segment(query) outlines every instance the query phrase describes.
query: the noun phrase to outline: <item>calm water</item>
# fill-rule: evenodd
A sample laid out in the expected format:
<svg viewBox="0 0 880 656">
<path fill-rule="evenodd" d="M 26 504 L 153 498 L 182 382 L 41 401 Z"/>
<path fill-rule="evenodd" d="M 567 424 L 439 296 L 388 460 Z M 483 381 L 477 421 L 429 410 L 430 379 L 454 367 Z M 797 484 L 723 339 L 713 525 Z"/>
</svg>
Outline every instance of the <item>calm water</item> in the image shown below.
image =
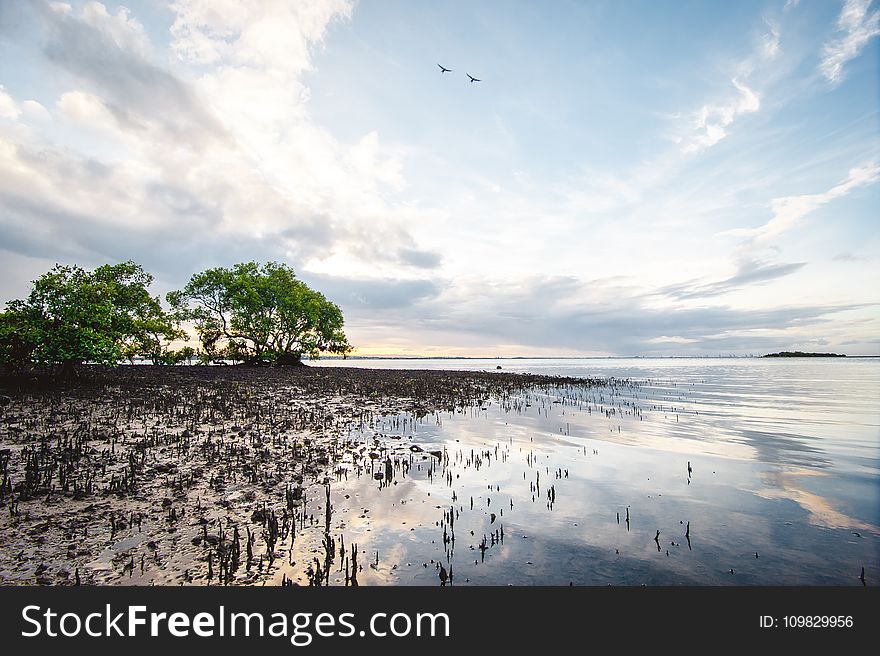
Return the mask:
<svg viewBox="0 0 880 656">
<path fill-rule="evenodd" d="M 351 439 L 363 443 L 364 457 L 348 463 L 347 478 L 333 487 L 334 521 L 347 544 L 357 542 L 361 555 L 360 584 L 439 584 L 439 566 L 454 572 L 453 585 L 608 584 L 859 585 L 862 566 L 870 586 L 880 581 L 880 359 L 347 360 L 345 366 L 495 370 L 561 375 L 626 379 L 612 388 L 573 387 L 543 391 L 455 414 L 443 413 L 416 422 L 410 416 L 386 417 L 352 432 Z M 374 479 L 387 455 L 396 466 L 393 485 Z M 442 460 L 426 454 L 433 450 L 444 452 Z"/>
</svg>

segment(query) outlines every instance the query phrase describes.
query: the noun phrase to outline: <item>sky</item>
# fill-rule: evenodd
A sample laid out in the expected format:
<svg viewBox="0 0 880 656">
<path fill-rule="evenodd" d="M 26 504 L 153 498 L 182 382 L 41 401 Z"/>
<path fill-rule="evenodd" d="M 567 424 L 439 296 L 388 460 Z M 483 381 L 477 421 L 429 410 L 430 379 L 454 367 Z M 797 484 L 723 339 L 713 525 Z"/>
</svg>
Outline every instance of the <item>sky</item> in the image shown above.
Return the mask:
<svg viewBox="0 0 880 656">
<path fill-rule="evenodd" d="M 782 0 L 751 2 L 433 2 L 414 0 L 207 0 L 80 2 L 0 0 L 0 302 L 27 296 L 31 281 L 58 263 L 91 267 L 133 259 L 154 275 L 157 295 L 182 287 L 194 272 L 250 260 L 283 262 L 344 310 L 348 338 L 359 354 L 501 356 L 746 355 L 792 349 L 880 355 L 880 4 L 875 0 Z"/>
</svg>

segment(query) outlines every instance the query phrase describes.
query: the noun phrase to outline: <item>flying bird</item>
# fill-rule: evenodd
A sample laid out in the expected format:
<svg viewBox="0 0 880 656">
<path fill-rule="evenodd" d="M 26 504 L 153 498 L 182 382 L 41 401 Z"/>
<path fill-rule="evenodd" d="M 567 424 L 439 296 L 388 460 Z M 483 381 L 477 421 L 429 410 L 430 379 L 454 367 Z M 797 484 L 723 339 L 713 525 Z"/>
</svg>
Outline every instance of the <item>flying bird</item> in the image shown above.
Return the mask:
<svg viewBox="0 0 880 656">
<path fill-rule="evenodd" d="M 441 73 L 451 72 L 454 69 L 450 69 L 446 68 L 438 63 L 438 67 L 441 69 Z"/>
<path fill-rule="evenodd" d="M 481 80 L 474 77 L 469 74 L 466 73 L 467 77 L 469 77 L 471 83 L 476 82 L 480 82 Z"/>
</svg>

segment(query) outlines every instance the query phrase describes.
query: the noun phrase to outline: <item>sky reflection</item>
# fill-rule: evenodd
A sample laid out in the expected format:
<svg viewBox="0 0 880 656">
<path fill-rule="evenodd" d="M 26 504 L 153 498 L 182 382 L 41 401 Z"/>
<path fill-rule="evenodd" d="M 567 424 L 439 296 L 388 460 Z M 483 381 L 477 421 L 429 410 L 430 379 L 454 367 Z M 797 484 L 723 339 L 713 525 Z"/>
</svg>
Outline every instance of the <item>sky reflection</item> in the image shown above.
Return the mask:
<svg viewBox="0 0 880 656">
<path fill-rule="evenodd" d="M 847 380 L 802 375 L 825 363 L 785 369 L 800 375 L 767 378 L 760 361 L 751 369 L 703 371 L 697 381 L 669 371 L 664 379 L 620 382 L 613 389 L 576 386 L 492 402 L 462 412 L 433 415 L 413 424 L 407 415 L 385 418 L 351 436 L 381 456 L 375 461 L 350 462 L 349 478 L 334 487 L 335 528 L 362 550 L 360 584 L 439 584 L 438 564 L 454 571 L 453 584 L 503 585 L 558 584 L 853 585 L 864 565 L 871 585 L 880 564 L 878 468 L 875 409 L 856 398 L 873 392 Z M 372 477 L 387 457 L 397 464 L 391 485 Z M 831 383 L 844 397 L 817 393 Z M 428 453 L 442 450 L 442 460 Z"/>
</svg>

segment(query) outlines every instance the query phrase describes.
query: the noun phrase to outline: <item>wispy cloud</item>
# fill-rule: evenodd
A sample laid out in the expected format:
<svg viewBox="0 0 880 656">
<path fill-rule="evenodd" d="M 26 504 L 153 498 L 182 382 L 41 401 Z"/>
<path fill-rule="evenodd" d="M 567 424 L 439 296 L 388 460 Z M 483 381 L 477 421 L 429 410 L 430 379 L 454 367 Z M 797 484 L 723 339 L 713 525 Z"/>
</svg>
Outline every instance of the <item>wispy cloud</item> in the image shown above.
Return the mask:
<svg viewBox="0 0 880 656">
<path fill-rule="evenodd" d="M 819 66 L 820 72 L 834 85 L 842 82 L 845 77 L 844 67 L 847 62 L 857 57 L 869 41 L 880 34 L 880 9 L 868 13 L 873 0 L 846 0 L 837 21 L 837 31 L 844 33 L 840 37 L 825 44 L 823 48 L 822 60 Z"/>
<path fill-rule="evenodd" d="M 737 117 L 744 114 L 757 112 L 760 108 L 760 98 L 758 94 L 744 83 L 735 78 L 730 81 L 737 93 L 726 102 L 721 104 L 705 104 L 694 116 L 691 134 L 679 141 L 683 151 L 689 153 L 702 151 L 715 145 L 727 136 L 727 130 Z"/>
<path fill-rule="evenodd" d="M 806 262 L 788 263 L 770 263 L 744 257 L 738 264 L 737 272 L 732 276 L 719 281 L 708 283 L 694 281 L 668 286 L 659 290 L 657 293 L 680 300 L 691 299 L 700 299 L 722 295 L 749 285 L 765 283 L 794 273 L 806 265 Z"/>
<path fill-rule="evenodd" d="M 770 204 L 774 217 L 764 225 L 754 228 L 727 230 L 725 234 L 747 237 L 751 245 L 765 246 L 772 240 L 792 228 L 805 216 L 831 201 L 847 194 L 854 189 L 871 184 L 880 180 L 880 166 L 875 161 L 852 169 L 845 180 L 822 193 L 782 197 L 773 199 Z"/>
<path fill-rule="evenodd" d="M 783 8 L 783 11 L 789 11 L 795 8 L 800 4 L 800 0 L 787 0 Z"/>
<path fill-rule="evenodd" d="M 836 262 L 854 262 L 863 261 L 865 258 L 854 254 L 850 252 L 846 251 L 833 256 L 832 260 Z"/>
<path fill-rule="evenodd" d="M 777 58 L 781 51 L 781 28 L 777 21 L 764 17 L 763 22 L 767 29 L 759 37 L 751 53 L 744 58 L 731 64 L 737 73 L 730 79 L 728 90 L 722 99 L 703 104 L 698 111 L 683 115 L 689 118 L 689 123 L 684 134 L 674 138 L 684 153 L 693 153 L 703 151 L 717 144 L 727 136 L 729 128 L 737 118 L 743 115 L 758 112 L 761 107 L 761 94 L 750 80 L 751 75 Z"/>
<path fill-rule="evenodd" d="M 765 56 L 769 58 L 776 57 L 780 51 L 780 40 L 781 34 L 779 26 L 777 23 L 767 18 L 764 19 L 769 31 L 762 37 L 762 51 Z"/>
</svg>

